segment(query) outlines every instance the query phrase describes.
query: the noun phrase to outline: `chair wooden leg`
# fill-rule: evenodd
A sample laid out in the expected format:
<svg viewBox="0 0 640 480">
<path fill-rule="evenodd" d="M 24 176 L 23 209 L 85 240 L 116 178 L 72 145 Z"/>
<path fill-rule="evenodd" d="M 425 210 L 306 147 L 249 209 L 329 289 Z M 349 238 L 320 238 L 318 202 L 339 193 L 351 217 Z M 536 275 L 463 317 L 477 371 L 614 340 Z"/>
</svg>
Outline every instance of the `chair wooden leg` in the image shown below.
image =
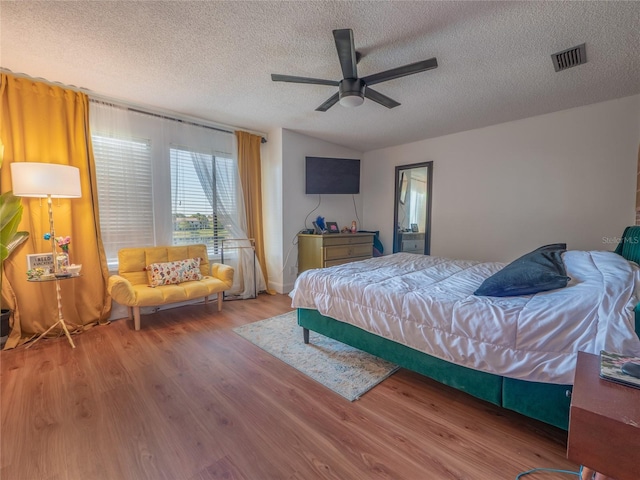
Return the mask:
<svg viewBox="0 0 640 480">
<path fill-rule="evenodd" d="M 127 307 L 128 315 L 128 319 L 131 320 L 133 319 L 133 307 Z"/>
<path fill-rule="evenodd" d="M 140 330 L 140 306 L 135 306 L 137 307 L 133 307 L 134 319 L 134 326 L 136 331 Z"/>
<path fill-rule="evenodd" d="M 222 310 L 223 296 L 223 292 L 219 292 L 217 293 L 218 311 L 220 311 Z"/>
<path fill-rule="evenodd" d="M 208 295 L 204 297 L 204 303 L 207 304 L 208 304 L 209 300 L 209 295 Z"/>
</svg>

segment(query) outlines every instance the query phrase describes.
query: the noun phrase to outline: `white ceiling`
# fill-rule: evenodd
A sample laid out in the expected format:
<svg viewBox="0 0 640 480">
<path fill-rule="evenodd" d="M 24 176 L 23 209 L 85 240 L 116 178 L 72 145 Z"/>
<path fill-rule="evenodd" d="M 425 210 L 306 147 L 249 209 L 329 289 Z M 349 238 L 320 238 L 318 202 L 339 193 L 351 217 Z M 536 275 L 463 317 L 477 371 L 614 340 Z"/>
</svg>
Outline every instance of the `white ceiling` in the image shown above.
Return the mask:
<svg viewBox="0 0 640 480">
<path fill-rule="evenodd" d="M 2 2 L 0 6 L 0 66 L 12 71 L 80 87 L 107 96 L 261 132 L 280 126 L 362 151 L 410 142 L 640 93 L 640 2 L 536 2 L 284 1 L 167 1 Z M 332 33 L 336 28 L 352 28 L 357 49 L 364 55 L 358 66 L 359 77 L 437 56 L 439 68 L 379 84 L 374 89 L 400 102 L 402 106 L 390 110 L 368 100 L 360 107 L 350 109 L 336 105 L 323 114 L 314 110 L 335 92 L 337 87 L 271 82 L 270 73 L 340 80 L 341 73 Z M 553 68 L 551 54 L 586 42 L 588 63 L 556 74 Z"/>
</svg>

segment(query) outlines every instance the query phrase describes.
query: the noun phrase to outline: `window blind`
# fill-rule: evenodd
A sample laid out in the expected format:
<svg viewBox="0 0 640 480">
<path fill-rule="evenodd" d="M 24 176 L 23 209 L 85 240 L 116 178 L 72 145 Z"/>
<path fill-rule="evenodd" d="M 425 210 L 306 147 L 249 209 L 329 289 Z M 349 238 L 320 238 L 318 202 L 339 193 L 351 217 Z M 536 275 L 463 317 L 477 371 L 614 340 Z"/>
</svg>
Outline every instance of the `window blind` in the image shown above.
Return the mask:
<svg viewBox="0 0 640 480">
<path fill-rule="evenodd" d="M 96 168 L 101 232 L 108 264 L 111 268 L 118 263 L 117 253 L 120 248 L 138 246 L 153 246 L 155 241 L 154 229 L 151 148 L 150 140 L 125 139 L 93 134 L 92 139 Z"/>
</svg>

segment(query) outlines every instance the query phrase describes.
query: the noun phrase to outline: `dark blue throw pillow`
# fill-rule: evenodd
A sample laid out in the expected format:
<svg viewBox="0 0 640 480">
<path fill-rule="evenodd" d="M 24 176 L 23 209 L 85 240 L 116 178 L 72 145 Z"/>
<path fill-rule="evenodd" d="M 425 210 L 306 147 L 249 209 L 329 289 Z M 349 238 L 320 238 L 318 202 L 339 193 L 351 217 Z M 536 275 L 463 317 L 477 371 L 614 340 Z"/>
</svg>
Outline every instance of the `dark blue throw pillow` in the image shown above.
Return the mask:
<svg viewBox="0 0 640 480">
<path fill-rule="evenodd" d="M 540 292 L 566 287 L 570 279 L 566 274 L 566 270 L 561 256 L 566 250 L 566 244 L 559 243 L 543 246 L 517 259 L 484 281 L 474 294 L 480 296 L 491 296 L 502 297 L 534 294 Z"/>
</svg>

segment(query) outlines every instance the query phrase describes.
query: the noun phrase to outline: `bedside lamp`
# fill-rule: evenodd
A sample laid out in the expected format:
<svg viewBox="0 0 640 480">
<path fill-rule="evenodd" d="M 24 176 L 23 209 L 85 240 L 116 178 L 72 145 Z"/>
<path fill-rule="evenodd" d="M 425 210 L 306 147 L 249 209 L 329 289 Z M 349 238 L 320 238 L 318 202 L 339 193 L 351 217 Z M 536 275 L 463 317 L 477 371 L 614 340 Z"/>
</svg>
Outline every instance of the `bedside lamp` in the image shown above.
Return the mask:
<svg viewBox="0 0 640 480">
<path fill-rule="evenodd" d="M 81 191 L 79 169 L 75 167 L 64 165 L 34 162 L 14 162 L 10 164 L 12 177 L 13 195 L 20 197 L 47 198 L 50 229 L 50 240 L 53 257 L 54 273 L 59 273 L 56 258 L 56 252 L 55 235 L 52 206 L 52 198 L 81 198 Z"/>
</svg>

